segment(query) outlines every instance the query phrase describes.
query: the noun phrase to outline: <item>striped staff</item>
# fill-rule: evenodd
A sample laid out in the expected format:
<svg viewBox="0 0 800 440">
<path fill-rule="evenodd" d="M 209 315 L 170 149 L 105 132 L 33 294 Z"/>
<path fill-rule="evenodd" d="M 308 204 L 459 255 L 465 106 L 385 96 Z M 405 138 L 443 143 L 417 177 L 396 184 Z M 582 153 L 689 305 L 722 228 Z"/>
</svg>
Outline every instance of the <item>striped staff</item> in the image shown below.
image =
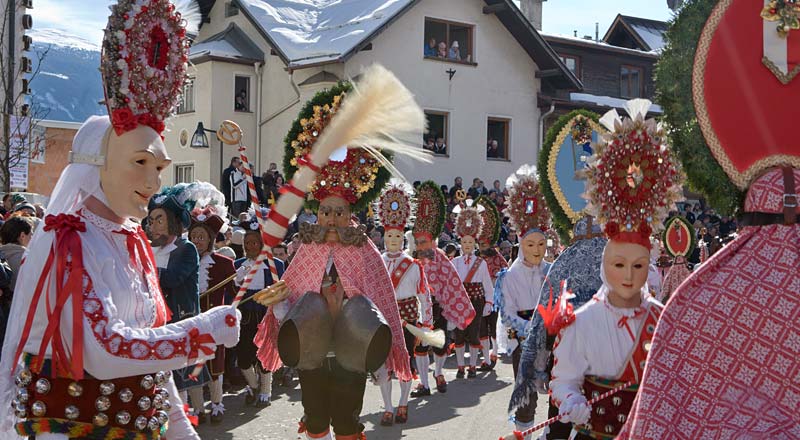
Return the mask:
<svg viewBox="0 0 800 440">
<path fill-rule="evenodd" d="M 550 425 L 560 420 L 568 414 L 560 414 L 523 431 L 513 431 L 513 434 L 501 438 L 498 440 L 522 440 L 526 436 L 532 433 Z M 631 380 L 608 391 L 588 401 L 585 405 L 590 406 L 598 402 L 631 386 L 635 382 Z"/>
</svg>

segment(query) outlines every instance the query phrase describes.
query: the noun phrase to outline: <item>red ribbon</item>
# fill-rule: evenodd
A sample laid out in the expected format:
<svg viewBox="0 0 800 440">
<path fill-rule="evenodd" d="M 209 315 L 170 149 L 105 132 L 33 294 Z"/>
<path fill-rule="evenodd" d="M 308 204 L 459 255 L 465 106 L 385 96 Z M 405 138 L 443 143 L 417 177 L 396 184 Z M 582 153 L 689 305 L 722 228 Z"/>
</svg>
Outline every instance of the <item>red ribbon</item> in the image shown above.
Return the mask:
<svg viewBox="0 0 800 440">
<path fill-rule="evenodd" d="M 126 245 L 132 267 L 136 268 L 142 266 L 144 274 L 143 275 L 148 284 L 150 290 L 153 294 L 157 303 L 156 310 L 156 320 L 153 327 L 159 327 L 165 325 L 171 318 L 171 313 L 166 306 L 159 284 L 155 278 L 156 271 L 155 266 L 155 258 L 151 247 L 142 228 L 139 225 L 135 231 L 131 231 L 126 229 L 122 229 L 114 232 L 121 234 L 126 235 Z"/>
<path fill-rule="evenodd" d="M 316 173 L 319 174 L 323 171 L 322 170 L 321 168 L 313 164 L 309 155 L 308 154 L 298 158 L 297 162 L 299 166 L 306 166 Z"/>
<path fill-rule="evenodd" d="M 202 334 L 200 332 L 197 328 L 192 328 L 189 333 L 189 340 L 190 352 L 188 357 L 189 361 L 198 358 L 199 353 L 201 350 L 204 355 L 208 356 L 214 353 L 215 341 L 211 335 L 206 333 Z M 205 345 L 210 343 L 211 347 Z"/>
</svg>

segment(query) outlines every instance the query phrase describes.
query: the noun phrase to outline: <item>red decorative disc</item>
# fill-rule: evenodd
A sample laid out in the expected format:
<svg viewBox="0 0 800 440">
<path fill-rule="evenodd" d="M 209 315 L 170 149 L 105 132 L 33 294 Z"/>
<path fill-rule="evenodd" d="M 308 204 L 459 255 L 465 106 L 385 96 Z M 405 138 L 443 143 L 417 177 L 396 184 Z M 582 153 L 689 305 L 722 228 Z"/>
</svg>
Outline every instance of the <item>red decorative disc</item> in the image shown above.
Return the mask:
<svg viewBox="0 0 800 440">
<path fill-rule="evenodd" d="M 690 255 L 693 251 L 696 244 L 695 232 L 694 229 L 684 217 L 673 217 L 668 220 L 662 238 L 665 249 L 671 257 L 684 256 Z"/>
</svg>

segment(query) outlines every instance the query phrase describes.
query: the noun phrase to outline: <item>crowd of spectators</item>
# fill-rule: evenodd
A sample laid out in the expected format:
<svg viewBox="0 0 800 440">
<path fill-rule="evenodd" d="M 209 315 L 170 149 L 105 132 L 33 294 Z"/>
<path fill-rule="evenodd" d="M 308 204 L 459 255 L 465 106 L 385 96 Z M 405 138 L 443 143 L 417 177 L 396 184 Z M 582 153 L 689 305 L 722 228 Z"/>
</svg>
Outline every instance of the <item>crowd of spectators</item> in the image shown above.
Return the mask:
<svg viewBox="0 0 800 440">
<path fill-rule="evenodd" d="M 451 41 L 449 48 L 446 41 L 439 41 L 434 37 L 430 37 L 424 46 L 423 51 L 425 57 L 446 59 L 456 61 L 465 61 L 470 62 L 472 57 L 468 54 L 462 55 L 460 46 L 457 40 Z"/>
</svg>

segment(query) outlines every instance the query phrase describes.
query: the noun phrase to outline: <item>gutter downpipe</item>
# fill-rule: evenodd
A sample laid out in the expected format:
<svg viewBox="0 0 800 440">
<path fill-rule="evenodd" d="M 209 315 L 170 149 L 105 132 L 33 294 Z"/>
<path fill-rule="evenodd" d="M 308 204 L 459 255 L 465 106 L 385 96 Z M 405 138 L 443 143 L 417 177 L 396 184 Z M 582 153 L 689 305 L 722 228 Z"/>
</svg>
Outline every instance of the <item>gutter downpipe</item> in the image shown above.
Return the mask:
<svg viewBox="0 0 800 440">
<path fill-rule="evenodd" d="M 255 62 L 254 66 L 256 78 L 256 122 L 260 121 L 262 106 L 262 88 L 263 72 L 262 70 L 263 62 Z M 254 174 L 260 176 L 262 150 L 261 143 L 261 135 L 260 124 L 257 124 L 255 134 L 256 156 L 256 161 Z"/>
<path fill-rule="evenodd" d="M 540 152 L 543 145 L 544 135 L 544 123 L 547 117 L 551 115 L 555 110 L 555 104 L 551 103 L 550 109 L 539 117 L 539 139 L 536 150 L 536 158 L 537 164 L 539 159 L 538 157 Z"/>
</svg>

